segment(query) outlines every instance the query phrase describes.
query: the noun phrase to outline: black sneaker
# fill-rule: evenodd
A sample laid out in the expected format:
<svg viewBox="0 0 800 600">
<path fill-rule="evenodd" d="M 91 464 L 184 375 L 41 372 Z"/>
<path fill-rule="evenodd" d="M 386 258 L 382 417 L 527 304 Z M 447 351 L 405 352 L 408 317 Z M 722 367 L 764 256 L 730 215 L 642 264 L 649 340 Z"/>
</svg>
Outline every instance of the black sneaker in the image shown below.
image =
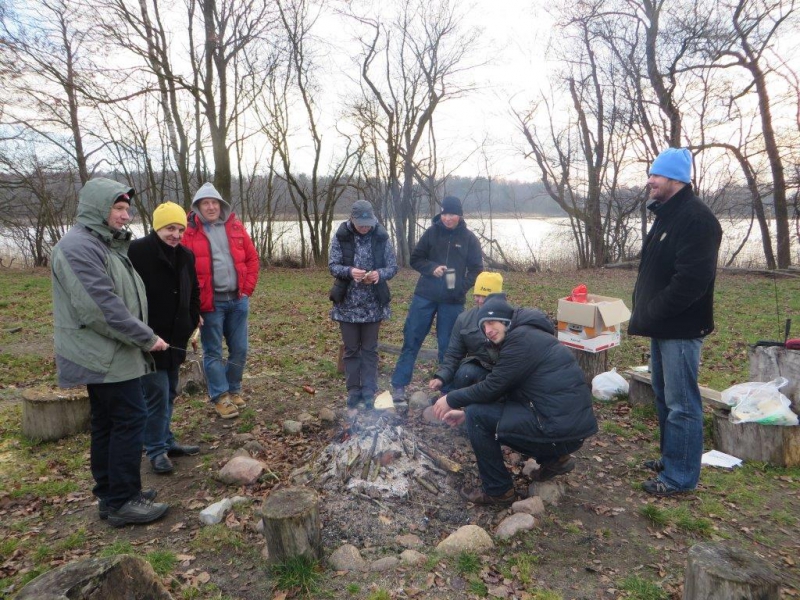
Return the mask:
<svg viewBox="0 0 800 600">
<path fill-rule="evenodd" d="M 200 450 L 200 447 L 196 445 L 190 445 L 176 444 L 169 448 L 167 452 L 167 456 L 171 457 L 192 456 L 199 454 Z"/>
<path fill-rule="evenodd" d="M 109 510 L 108 519 L 109 524 L 115 527 L 122 527 L 129 524 L 143 524 L 152 522 L 162 517 L 167 511 L 169 507 L 166 503 L 157 503 L 149 500 L 140 494 L 136 497 L 126 502 L 123 506 L 116 510 Z"/>
<path fill-rule="evenodd" d="M 394 402 L 396 404 L 400 402 L 404 402 L 406 399 L 406 390 L 405 386 L 393 386 L 391 391 L 391 395 Z"/>
<path fill-rule="evenodd" d="M 664 482 L 657 478 L 644 481 L 641 488 L 646 492 L 652 495 L 662 497 L 666 497 L 682 493 L 684 491 L 670 487 Z"/>
<path fill-rule="evenodd" d="M 98 510 L 100 519 L 104 520 L 108 518 L 109 514 L 109 509 L 106 500 L 102 498 L 98 500 Z M 154 489 L 146 489 L 141 491 L 141 495 L 146 499 L 152 501 L 157 497 L 158 492 Z"/>
<path fill-rule="evenodd" d="M 357 408 L 362 401 L 362 397 L 360 392 L 356 393 L 352 393 L 348 395 L 347 402 L 347 408 Z"/>
<path fill-rule="evenodd" d="M 664 469 L 664 465 L 662 459 L 654 459 L 650 460 L 644 461 L 643 466 L 646 469 L 658 473 L 662 472 Z"/>
</svg>

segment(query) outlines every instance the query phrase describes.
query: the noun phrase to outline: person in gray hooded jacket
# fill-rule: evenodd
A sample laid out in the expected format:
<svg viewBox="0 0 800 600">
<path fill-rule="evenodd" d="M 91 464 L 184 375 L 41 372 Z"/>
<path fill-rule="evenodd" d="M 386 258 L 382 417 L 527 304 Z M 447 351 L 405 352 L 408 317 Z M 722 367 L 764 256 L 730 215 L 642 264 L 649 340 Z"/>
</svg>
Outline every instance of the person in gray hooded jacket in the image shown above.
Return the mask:
<svg viewBox="0 0 800 600">
<path fill-rule="evenodd" d="M 230 207 L 211 183 L 205 183 L 195 194 L 182 244 L 194 252 L 196 269 L 200 290 L 200 309 L 203 321 L 200 331 L 209 397 L 218 415 L 225 419 L 235 418 L 246 404 L 241 394 L 242 378 L 248 347 L 248 328 L 249 298 L 257 286 L 260 264 L 258 254 L 249 235 Z M 230 353 L 226 362 L 222 355 L 223 337 Z"/>
<path fill-rule="evenodd" d="M 91 470 L 95 483 L 93 493 L 98 498 L 100 516 L 115 526 L 149 522 L 161 517 L 169 509 L 166 504 L 153 502 L 155 491 L 141 489 L 140 463 L 147 411 L 139 378 L 155 369 L 149 351 L 164 351 L 169 346 L 146 324 L 147 302 L 144 286 L 126 254 L 132 234 L 128 229 L 130 202 L 135 193 L 133 189 L 110 179 L 97 178 L 88 182 L 80 192 L 76 223 L 54 247 L 52 256 L 54 337 L 59 386 L 65 387 L 86 385 L 91 407 Z"/>
</svg>

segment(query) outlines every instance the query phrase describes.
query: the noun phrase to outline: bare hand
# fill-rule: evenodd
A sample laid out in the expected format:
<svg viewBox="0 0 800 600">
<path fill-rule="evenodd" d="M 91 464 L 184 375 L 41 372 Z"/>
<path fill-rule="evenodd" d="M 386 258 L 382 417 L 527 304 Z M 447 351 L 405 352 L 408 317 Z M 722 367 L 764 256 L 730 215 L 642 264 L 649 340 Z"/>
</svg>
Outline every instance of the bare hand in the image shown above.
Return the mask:
<svg viewBox="0 0 800 600">
<path fill-rule="evenodd" d="M 447 402 L 447 395 L 443 395 L 445 396 L 440 397 L 437 401 L 433 406 L 433 413 L 436 418 L 443 421 L 446 414 L 453 410 Z"/>
<path fill-rule="evenodd" d="M 444 265 L 440 265 L 434 269 L 433 274 L 435 277 L 440 278 L 443 276 L 447 269 L 448 268 Z"/>
<path fill-rule="evenodd" d="M 430 391 L 437 391 L 441 389 L 443 385 L 443 382 L 439 379 L 437 378 L 433 378 L 435 379 L 430 380 L 428 386 Z"/>
<path fill-rule="evenodd" d="M 374 270 L 370 271 L 365 275 L 363 283 L 371 284 L 375 284 L 379 281 L 380 275 L 378 271 Z"/>
<path fill-rule="evenodd" d="M 462 410 L 452 410 L 446 414 L 443 420 L 452 427 L 457 427 L 464 423 L 466 419 L 466 413 Z"/>
<path fill-rule="evenodd" d="M 366 274 L 365 270 L 353 267 L 352 267 L 350 271 L 352 279 L 358 283 L 361 283 L 364 278 Z"/>
<path fill-rule="evenodd" d="M 163 351 L 168 349 L 169 345 L 161 338 L 157 336 L 157 340 L 149 350 L 150 352 L 157 351 Z"/>
</svg>

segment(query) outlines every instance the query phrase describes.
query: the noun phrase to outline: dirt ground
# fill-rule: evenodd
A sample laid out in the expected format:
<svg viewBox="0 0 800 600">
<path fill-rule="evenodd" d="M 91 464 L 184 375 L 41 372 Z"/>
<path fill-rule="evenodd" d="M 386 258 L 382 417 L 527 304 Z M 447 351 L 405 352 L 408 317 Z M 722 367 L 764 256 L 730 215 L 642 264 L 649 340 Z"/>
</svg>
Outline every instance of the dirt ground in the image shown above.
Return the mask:
<svg viewBox="0 0 800 600">
<path fill-rule="evenodd" d="M 321 390 L 312 396 L 265 377 L 247 379 L 248 413 L 229 422 L 215 418 L 201 396 L 180 399 L 173 421 L 184 442 L 201 444 L 200 456 L 176 458 L 174 474 L 153 475 L 145 458 L 142 464 L 143 486 L 158 489 L 159 499 L 172 505 L 165 519 L 148 526 L 113 529 L 100 520 L 88 486 L 56 508 L 55 517 L 39 524 L 54 543 L 85 527 L 93 554 L 125 541 L 143 554 L 156 549 L 173 551 L 179 558 L 170 583 L 176 598 L 280 599 L 264 566 L 265 541 L 257 529 L 260 505 L 274 487 L 289 485 L 289 472 L 306 463 L 342 431 L 343 419 L 329 426 L 313 421 L 300 436 L 283 435 L 281 423 L 306 411 L 316 416 L 324 406 L 344 415 L 344 394 Z M 597 404 L 599 421 L 609 423 L 576 454 L 578 468 L 563 479 L 566 492 L 557 505 L 550 507 L 534 529 L 498 546 L 481 559 L 480 577 L 499 598 L 559 598 L 538 594 L 548 590 L 565 598 L 680 598 L 688 548 L 696 542 L 727 538 L 764 556 L 786 574 L 785 598 L 797 596 L 798 569 L 793 559 L 800 549 L 796 527 L 772 528 L 768 538 L 740 523 L 710 517 L 711 527 L 702 534 L 669 522 L 658 527 L 641 513 L 648 504 L 670 511 L 702 502 L 697 494 L 667 499 L 648 498 L 636 485 L 649 475 L 636 466 L 655 453 L 652 418 L 637 432 L 628 403 Z M 383 498 L 377 501 L 343 492 L 322 491 L 321 514 L 325 556 L 346 542 L 357 546 L 367 561 L 403 551 L 395 537 L 412 532 L 424 541 L 423 553 L 430 555 L 438 542 L 464 524 L 478 524 L 491 533 L 509 511 L 468 506 L 457 496 L 456 489 L 477 476 L 467 438 L 457 430 L 425 423 L 418 412 L 396 419 L 412 434 L 464 466 L 464 475 L 451 475 L 438 496 L 417 486 L 408 499 Z M 374 590 L 386 590 L 391 598 L 479 598 L 450 559 L 383 573 L 338 573 L 325 569 L 317 597 L 368 597 Z M 268 464 L 269 472 L 258 485 L 231 489 L 216 481 L 215 474 L 247 437 L 248 433 L 266 449 L 256 457 Z M 210 503 L 239 494 L 253 500 L 231 511 L 223 525 L 208 529 L 200 524 L 197 513 Z M 44 510 L 44 500 L 4 497 L 0 506 L 0 514 L 8 516 Z M 657 584 L 664 596 L 637 595 L 620 587 L 632 577 Z M 524 494 L 529 482 L 520 474 L 525 457 L 508 453 L 519 493 Z M 526 555 L 532 567 L 529 577 L 516 576 L 513 564 Z M 788 492 L 779 480 L 765 506 L 778 505 Z M 275 402 L 275 386 L 287 389 L 285 402 Z"/>
</svg>

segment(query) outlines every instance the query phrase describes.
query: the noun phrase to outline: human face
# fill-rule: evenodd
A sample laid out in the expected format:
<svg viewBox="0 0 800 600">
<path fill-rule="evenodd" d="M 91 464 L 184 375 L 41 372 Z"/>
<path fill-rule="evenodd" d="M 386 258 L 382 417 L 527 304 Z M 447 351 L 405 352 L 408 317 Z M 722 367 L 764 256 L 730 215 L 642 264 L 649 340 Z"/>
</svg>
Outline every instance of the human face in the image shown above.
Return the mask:
<svg viewBox="0 0 800 600">
<path fill-rule="evenodd" d="M 164 226 L 156 231 L 157 235 L 163 242 L 172 247 L 177 247 L 179 244 L 185 231 L 185 226 L 176 223 L 175 223 Z"/>
<path fill-rule="evenodd" d="M 216 222 L 221 217 L 221 210 L 220 203 L 217 199 L 211 198 L 205 198 L 200 200 L 197 204 L 198 209 L 203 218 L 210 223 Z"/>
<path fill-rule="evenodd" d="M 486 299 L 486 296 L 480 295 L 474 295 L 474 299 L 476 307 L 482 307 Z"/>
<path fill-rule="evenodd" d="M 662 203 L 667 201 L 679 191 L 686 184 L 660 175 L 650 175 L 647 181 L 649 188 L 649 199 Z"/>
<path fill-rule="evenodd" d="M 504 340 L 507 329 L 506 322 L 490 320 L 482 323 L 485 336 L 494 344 L 499 345 Z"/>
<path fill-rule="evenodd" d="M 460 219 L 461 216 L 447 213 L 442 213 L 440 218 L 445 227 L 449 229 L 453 229 L 458 226 Z"/>
<path fill-rule="evenodd" d="M 130 203 L 126 200 L 118 200 L 112 205 L 107 219 L 107 223 L 109 227 L 115 230 L 120 230 L 124 228 L 131 219 L 130 212 Z"/>
<path fill-rule="evenodd" d="M 369 232 L 372 228 L 371 226 L 359 226 L 354 224 L 356 223 L 352 223 L 355 229 L 359 234 L 363 235 Z"/>
</svg>

